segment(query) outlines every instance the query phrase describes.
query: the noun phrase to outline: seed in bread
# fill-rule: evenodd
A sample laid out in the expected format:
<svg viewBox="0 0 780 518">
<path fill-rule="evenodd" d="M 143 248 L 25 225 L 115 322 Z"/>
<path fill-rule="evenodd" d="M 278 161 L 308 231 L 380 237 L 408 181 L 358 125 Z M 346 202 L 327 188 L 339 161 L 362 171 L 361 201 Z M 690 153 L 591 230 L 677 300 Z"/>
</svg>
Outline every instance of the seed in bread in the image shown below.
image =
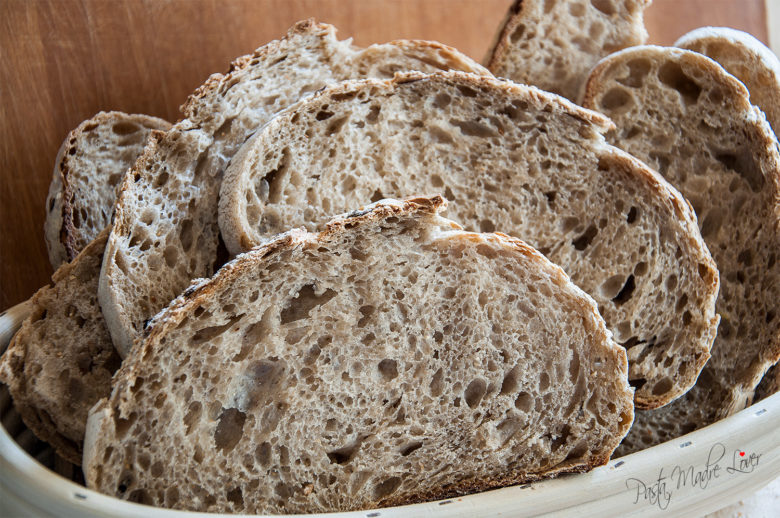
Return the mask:
<svg viewBox="0 0 780 518">
<path fill-rule="evenodd" d="M 506 81 L 455 72 L 426 75 L 416 73 L 398 74 L 394 80 L 351 81 L 328 88 L 280 114 L 253 137 L 234 158 L 226 173 L 220 197 L 220 225 L 227 247 L 233 254 L 253 247 L 272 234 L 303 225 L 313 232 L 335 214 L 370 200 L 416 193 L 443 192 L 452 202 L 450 215 L 470 230 L 499 231 L 524 239 L 566 270 L 574 282 L 594 298 L 616 339 L 629 349 L 630 379 L 637 388 L 637 406 L 653 408 L 667 403 L 692 387 L 709 354 L 717 323 L 714 309 L 718 283 L 714 263 L 705 247 L 688 204 L 668 183 L 634 158 L 607 144 L 601 134 L 613 126 L 607 119 L 540 90 Z"/>
<path fill-rule="evenodd" d="M 52 445 L 60 456 L 77 465 L 81 464 L 84 436 L 88 411 L 97 401 L 110 393 L 111 378 L 121 361 L 112 344 L 97 302 L 98 275 L 109 229 L 105 230 L 80 253 L 73 262 L 62 265 L 52 276 L 53 284 L 38 291 L 32 299 L 32 311 L 13 338 L 9 347 L 0 359 L 0 381 L 8 385 L 15 407 L 26 425 L 36 436 Z"/>
<path fill-rule="evenodd" d="M 652 0 L 515 0 L 510 7 L 488 56 L 488 68 L 497 76 L 509 78 L 517 82 L 537 86 L 545 90 L 562 95 L 575 102 L 579 101 L 586 78 L 592 66 L 600 59 L 616 50 L 645 43 L 647 35 L 643 22 L 643 12 Z"/>
<path fill-rule="evenodd" d="M 403 40 L 361 49 L 336 39 L 334 27 L 309 21 L 295 24 L 284 39 L 274 41 L 235 61 L 226 75 L 214 74 L 182 106 L 184 118 L 166 133 L 153 133 L 151 142 L 127 178 L 117 204 L 114 226 L 108 244 L 100 282 L 99 300 L 114 343 L 124 357 L 148 320 L 189 285 L 191 279 L 210 275 L 216 262 L 218 241 L 217 200 L 223 171 L 241 144 L 276 113 L 301 97 L 333 82 L 354 77 L 391 77 L 398 70 L 430 71 L 455 69 L 484 74 L 488 71 L 454 49 L 432 42 Z"/>
<path fill-rule="evenodd" d="M 193 286 L 153 320 L 135 351 L 117 374 L 113 394 L 94 408 L 89 421 L 84 466 L 88 487 L 116 496 L 153 505 L 201 511 L 255 514 L 317 512 L 372 508 L 447 497 L 569 472 L 584 471 L 604 463 L 631 423 L 633 409 L 624 350 L 612 340 L 593 300 L 569 281 L 564 272 L 526 244 L 502 234 L 463 233 L 458 225 L 437 215 L 445 201 L 440 197 L 381 202 L 332 221 L 318 235 L 294 229 L 225 265 L 213 278 Z"/>
<path fill-rule="evenodd" d="M 587 86 L 585 105 L 603 111 L 618 125 L 607 140 L 646 161 L 682 191 L 696 211 L 703 236 L 719 267 L 721 283 L 717 309 L 722 318 L 710 359 L 695 386 L 688 394 L 665 409 L 638 413 L 636 424 L 620 449 L 626 453 L 668 440 L 733 414 L 748 405 L 763 374 L 780 356 L 780 316 L 776 307 L 780 296 L 780 163 L 777 141 L 761 110 L 751 105 L 746 87 L 714 61 L 698 53 L 678 49 L 649 46 L 623 50 L 607 58 L 594 69 Z"/>
<path fill-rule="evenodd" d="M 71 261 L 105 228 L 110 224 L 117 193 L 124 175 L 141 153 L 151 130 L 167 130 L 171 124 L 159 118 L 113 111 L 101 112 L 83 122 L 68 134 L 58 153 L 46 205 L 45 237 L 51 265 L 56 269 L 63 263 Z"/>
<path fill-rule="evenodd" d="M 703 27 L 690 32 L 678 39 L 674 46 L 704 54 L 717 62 L 731 74 L 744 83 L 750 94 L 750 102 L 764 112 L 775 133 L 780 129 L 780 62 L 775 54 L 755 37 L 742 31 L 723 27 Z"/>
</svg>

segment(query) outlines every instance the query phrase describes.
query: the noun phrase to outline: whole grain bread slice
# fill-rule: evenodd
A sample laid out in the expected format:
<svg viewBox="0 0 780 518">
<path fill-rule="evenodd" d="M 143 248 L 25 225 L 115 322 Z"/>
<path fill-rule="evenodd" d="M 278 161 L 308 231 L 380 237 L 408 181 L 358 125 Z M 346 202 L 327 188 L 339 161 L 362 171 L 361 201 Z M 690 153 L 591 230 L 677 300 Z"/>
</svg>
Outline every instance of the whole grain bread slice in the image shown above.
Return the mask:
<svg viewBox="0 0 780 518">
<path fill-rule="evenodd" d="M 592 66 L 603 57 L 617 50 L 645 43 L 647 35 L 643 22 L 643 12 L 652 0 L 515 0 L 510 7 L 488 55 L 487 66 L 496 76 L 504 77 L 562 95 L 575 102 L 580 100 L 585 81 Z"/>
<path fill-rule="evenodd" d="M 428 75 L 417 73 L 398 74 L 393 80 L 350 81 L 327 89 L 280 114 L 251 139 L 234 158 L 226 174 L 220 198 L 220 224 L 226 244 L 233 254 L 255 246 L 268 236 L 300 225 L 315 231 L 334 214 L 366 201 L 426 192 L 442 192 L 452 201 L 451 216 L 471 230 L 500 231 L 523 239 L 564 268 L 578 286 L 594 297 L 615 338 L 629 349 L 630 381 L 637 386 L 637 406 L 653 408 L 668 403 L 692 386 L 709 355 L 717 324 L 714 309 L 718 285 L 716 268 L 700 236 L 692 210 L 675 189 L 637 160 L 607 144 L 601 134 L 613 126 L 609 120 L 538 89 L 491 78 L 451 72 Z M 659 294 L 658 285 L 670 287 Z"/>
<path fill-rule="evenodd" d="M 62 265 L 52 276 L 53 284 L 40 289 L 32 298 L 32 313 L 24 322 L 0 360 L 0 380 L 8 386 L 15 407 L 26 425 L 36 436 L 52 445 L 60 456 L 74 464 L 80 465 L 83 453 L 83 443 L 88 411 L 100 399 L 109 396 L 111 378 L 121 361 L 112 344 L 97 302 L 98 275 L 109 230 L 105 228 L 77 257 L 73 262 Z"/>
<path fill-rule="evenodd" d="M 724 27 L 703 27 L 690 32 L 678 39 L 673 46 L 705 54 L 717 62 L 728 72 L 744 83 L 750 94 L 750 102 L 761 109 L 775 132 L 780 128 L 780 61 L 774 53 L 756 38 L 746 32 Z"/>
<path fill-rule="evenodd" d="M 241 144 L 274 114 L 306 94 L 339 80 L 355 77 L 391 77 L 398 69 L 427 71 L 456 69 L 489 75 L 487 70 L 452 48 L 433 42 L 401 41 L 359 49 L 336 39 L 334 27 L 309 20 L 295 25 L 282 40 L 274 41 L 235 61 L 226 75 L 214 74 L 193 94 L 182 108 L 184 116 L 168 133 L 153 132 L 151 142 L 126 179 L 116 207 L 116 215 L 101 274 L 99 298 L 113 341 L 122 355 L 126 355 L 147 321 L 185 288 L 193 278 L 209 275 L 213 271 L 218 245 L 217 198 L 224 169 Z"/>
<path fill-rule="evenodd" d="M 698 53 L 678 49 L 648 46 L 624 50 L 607 58 L 594 69 L 589 81 L 584 105 L 601 110 L 615 121 L 617 129 L 608 136 L 608 140 L 651 164 L 682 191 L 696 211 L 703 236 L 719 267 L 721 284 L 717 307 L 721 321 L 710 359 L 695 387 L 684 397 L 664 409 L 638 413 L 636 424 L 620 449 L 626 453 L 679 436 L 739 411 L 751 402 L 755 388 L 768 368 L 780 358 L 780 314 L 776 311 L 780 293 L 780 163 L 777 141 L 761 111 L 750 104 L 747 88 L 714 61 Z"/>
<path fill-rule="evenodd" d="M 112 111 L 99 113 L 93 117 L 84 121 L 68 134 L 58 152 L 46 204 L 45 238 L 51 264 L 56 269 L 63 263 L 71 261 L 105 228 L 110 224 L 117 193 L 124 175 L 141 153 L 151 130 L 168 130 L 171 125 L 164 120 L 149 116 Z"/>
<path fill-rule="evenodd" d="M 153 505 L 201 511 L 255 514 L 317 512 L 372 508 L 447 497 L 584 469 L 605 463 L 631 422 L 633 409 L 624 350 L 613 341 L 592 299 L 570 282 L 565 273 L 525 243 L 504 235 L 463 232 L 456 224 L 437 215 L 446 202 L 437 196 L 400 201 L 386 200 L 330 221 L 321 234 L 295 230 L 282 234 L 223 267 L 212 279 L 195 284 L 152 321 L 135 351 L 117 374 L 113 394 L 94 408 L 89 419 L 84 467 L 88 486 L 108 494 Z"/>
</svg>

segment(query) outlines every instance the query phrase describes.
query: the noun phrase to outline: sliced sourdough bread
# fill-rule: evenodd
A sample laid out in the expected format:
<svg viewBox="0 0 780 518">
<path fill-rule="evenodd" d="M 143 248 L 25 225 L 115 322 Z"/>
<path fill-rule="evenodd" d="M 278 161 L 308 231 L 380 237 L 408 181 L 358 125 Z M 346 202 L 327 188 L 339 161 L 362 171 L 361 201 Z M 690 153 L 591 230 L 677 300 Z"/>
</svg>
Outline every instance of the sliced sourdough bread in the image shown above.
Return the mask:
<svg viewBox="0 0 780 518">
<path fill-rule="evenodd" d="M 100 113 L 82 123 L 68 134 L 58 153 L 47 199 L 47 215 L 45 225 L 45 238 L 51 264 L 55 269 L 63 263 L 71 261 L 105 228 L 110 224 L 117 193 L 124 175 L 141 153 L 151 130 L 166 130 L 170 128 L 169 122 L 153 117 L 113 111 Z"/>
<path fill-rule="evenodd" d="M 90 415 L 84 466 L 88 486 L 111 495 L 159 506 L 201 511 L 255 514 L 317 512 L 361 509 L 442 498 L 567 472 L 584 471 L 606 462 L 632 420 L 632 391 L 628 384 L 625 352 L 611 338 L 593 300 L 569 281 L 565 273 L 523 242 L 503 235 L 464 233 L 458 225 L 437 215 L 446 202 L 439 196 L 402 201 L 386 200 L 328 222 L 321 234 L 290 230 L 226 265 L 212 279 L 195 284 L 152 321 L 136 349 L 119 370 L 111 397 L 97 405 Z"/>
<path fill-rule="evenodd" d="M 183 107 L 184 118 L 166 133 L 153 132 L 151 142 L 126 179 L 116 207 L 115 223 L 109 239 L 100 281 L 100 303 L 114 342 L 121 354 L 126 355 L 147 321 L 189 285 L 191 279 L 208 275 L 214 270 L 218 245 L 217 200 L 223 171 L 240 145 L 275 113 L 308 93 L 339 80 L 355 77 L 390 77 L 397 70 L 417 70 L 426 71 L 456 69 L 485 74 L 489 72 L 454 49 L 433 42 L 401 41 L 359 49 L 335 38 L 335 27 L 308 21 L 296 24 L 283 39 L 269 43 L 252 54 L 236 59 L 227 75 L 214 74 L 189 99 Z"/>
<path fill-rule="evenodd" d="M 718 284 L 716 268 L 700 236 L 692 211 L 682 197 L 663 179 L 634 158 L 607 144 L 601 134 L 613 126 L 607 119 L 538 89 L 491 78 L 453 72 L 428 75 L 416 73 L 399 74 L 392 80 L 349 81 L 327 89 L 280 114 L 244 145 L 227 171 L 220 198 L 220 224 L 227 246 L 234 253 L 261 243 L 267 236 L 299 226 L 317 230 L 333 215 L 372 199 L 441 191 L 452 203 L 450 215 L 470 230 L 500 231 L 524 239 L 565 269 L 578 286 L 593 296 L 617 341 L 629 348 L 630 379 L 637 387 L 637 406 L 651 408 L 663 405 L 687 391 L 708 358 L 717 323 L 714 309 Z M 658 285 L 670 287 L 659 292 Z"/>
<path fill-rule="evenodd" d="M 721 284 L 716 310 L 722 317 L 710 360 L 694 388 L 687 395 L 666 408 L 638 414 L 636 423 L 620 451 L 633 451 L 667 440 L 711 423 L 744 408 L 753 399 L 753 393 L 763 374 L 780 357 L 780 316 L 776 307 L 780 296 L 780 164 L 778 143 L 762 112 L 750 104 L 746 87 L 708 57 L 685 50 L 650 46 L 624 50 L 605 59 L 594 70 L 588 82 L 585 105 L 602 111 L 615 121 L 617 128 L 607 139 L 655 167 L 687 197 L 696 211 L 702 234 L 719 267 Z"/>
<path fill-rule="evenodd" d="M 24 322 L 0 360 L 0 381 L 8 385 L 15 407 L 30 430 L 38 437 L 52 445 L 60 456 L 75 464 L 81 464 L 83 443 L 88 411 L 99 399 L 109 396 L 111 378 L 121 361 L 112 344 L 97 302 L 98 275 L 108 232 L 107 228 L 71 262 L 63 265 L 52 276 L 53 284 L 38 291 L 32 298 L 32 313 Z"/>
<path fill-rule="evenodd" d="M 750 102 L 763 110 L 768 121 L 776 133 L 780 127 L 780 62 L 775 54 L 762 43 L 750 34 L 730 28 L 716 27 L 703 27 L 695 30 L 681 37 L 673 46 L 705 54 L 717 62 L 728 72 L 744 83 L 750 93 Z"/>
<path fill-rule="evenodd" d="M 645 43 L 647 35 L 643 22 L 643 12 L 652 0 L 514 0 L 500 28 L 487 60 L 489 69 L 497 76 L 504 77 L 562 95 L 575 102 L 579 101 L 585 81 L 592 66 L 603 57 L 617 50 Z"/>
</svg>

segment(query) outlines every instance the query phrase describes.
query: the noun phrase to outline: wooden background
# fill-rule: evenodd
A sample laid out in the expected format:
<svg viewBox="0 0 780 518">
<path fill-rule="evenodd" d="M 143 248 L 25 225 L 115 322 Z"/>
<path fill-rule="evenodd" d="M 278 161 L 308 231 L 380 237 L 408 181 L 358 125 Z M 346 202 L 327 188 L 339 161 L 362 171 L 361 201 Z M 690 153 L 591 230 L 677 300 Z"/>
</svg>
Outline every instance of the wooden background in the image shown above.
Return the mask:
<svg viewBox="0 0 780 518">
<path fill-rule="evenodd" d="M 27 298 L 48 281 L 51 273 L 43 237 L 44 205 L 56 151 L 69 130 L 98 111 L 115 109 L 135 113 L 145 113 L 176 121 L 179 104 L 212 72 L 224 72 L 232 59 L 282 35 L 297 20 L 309 17 L 337 25 L 341 37 L 352 37 L 360 46 L 402 38 L 434 39 L 453 46 L 481 61 L 511 0 L 35 0 L 0 0 L 0 222 L 0 311 Z M 705 25 L 724 25 L 746 30 L 768 44 L 765 0 L 655 0 L 645 15 L 651 42 L 668 45 L 688 30 Z"/>
</svg>

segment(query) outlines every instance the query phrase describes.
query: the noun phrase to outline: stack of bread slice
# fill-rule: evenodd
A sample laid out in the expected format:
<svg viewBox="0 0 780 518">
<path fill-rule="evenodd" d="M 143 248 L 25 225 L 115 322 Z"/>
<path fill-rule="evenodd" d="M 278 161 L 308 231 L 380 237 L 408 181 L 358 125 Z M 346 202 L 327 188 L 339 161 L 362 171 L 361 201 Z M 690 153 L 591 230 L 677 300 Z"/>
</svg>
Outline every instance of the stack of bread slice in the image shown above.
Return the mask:
<svg viewBox="0 0 780 518">
<path fill-rule="evenodd" d="M 689 51 L 641 47 L 607 57 L 588 78 L 585 104 L 610 118 L 539 89 L 498 78 L 456 50 L 433 42 L 401 41 L 360 49 L 336 38 L 333 26 L 306 21 L 207 80 L 182 106 L 184 118 L 172 126 L 152 118 L 113 112 L 96 116 L 72 132 L 60 152 L 48 204 L 47 239 L 53 266 L 65 262 L 33 300 L 33 311 L 0 361 L 0 374 L 26 424 L 69 461 L 83 464 L 87 486 L 121 498 L 170 508 L 241 513 L 314 512 L 372 508 L 452 496 L 602 466 L 628 432 L 621 451 L 628 452 L 711 422 L 749 403 L 762 375 L 780 356 L 779 319 L 771 306 L 780 286 L 776 254 L 780 224 L 777 140 L 742 85 L 713 61 Z M 643 0 L 517 2 L 510 10 L 489 63 L 492 72 L 528 81 L 579 100 L 591 66 L 610 52 L 644 42 Z M 732 57 L 709 33 L 680 42 L 695 50 Z M 749 361 L 734 369 L 734 336 L 749 342 Z M 657 127 L 659 121 L 694 126 L 681 136 Z M 583 58 L 568 68 L 559 52 L 576 47 Z M 729 113 L 712 114 L 714 95 L 731 102 Z M 710 160 L 695 174 L 685 174 L 684 160 Z M 715 200 L 699 195 L 702 187 L 730 193 Z M 770 111 L 777 96 L 754 93 Z M 779 77 L 764 51 L 756 59 Z M 749 85 L 751 74 L 741 69 L 733 72 Z M 229 252 L 217 253 L 221 236 Z"/>
</svg>

